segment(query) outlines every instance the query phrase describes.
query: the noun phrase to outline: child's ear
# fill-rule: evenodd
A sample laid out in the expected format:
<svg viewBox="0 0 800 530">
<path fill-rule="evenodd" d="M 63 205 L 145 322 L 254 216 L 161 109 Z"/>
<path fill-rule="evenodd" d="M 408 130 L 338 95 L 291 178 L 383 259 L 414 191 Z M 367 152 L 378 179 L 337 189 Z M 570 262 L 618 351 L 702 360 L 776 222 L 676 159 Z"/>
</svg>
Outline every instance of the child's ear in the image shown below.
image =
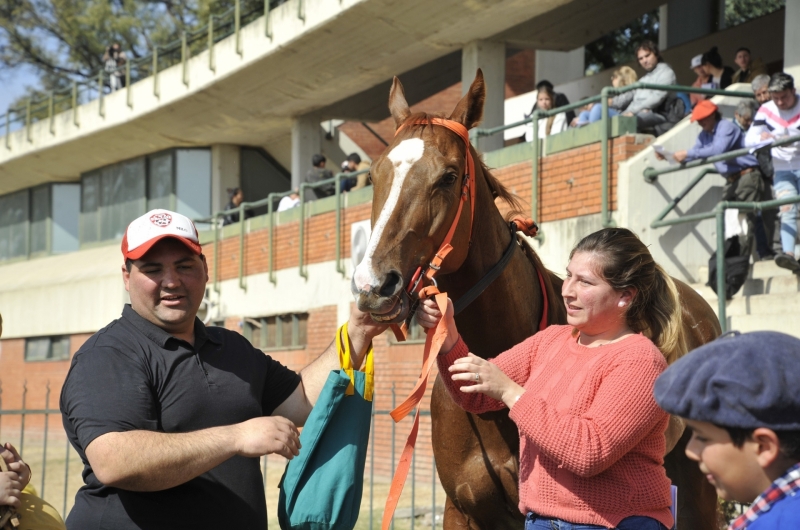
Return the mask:
<svg viewBox="0 0 800 530">
<path fill-rule="evenodd" d="M 768 469 L 781 460 L 782 455 L 780 449 L 780 441 L 776 433 L 770 429 L 764 428 L 758 428 L 754 430 L 751 438 L 756 445 L 756 457 L 761 468 Z"/>
</svg>

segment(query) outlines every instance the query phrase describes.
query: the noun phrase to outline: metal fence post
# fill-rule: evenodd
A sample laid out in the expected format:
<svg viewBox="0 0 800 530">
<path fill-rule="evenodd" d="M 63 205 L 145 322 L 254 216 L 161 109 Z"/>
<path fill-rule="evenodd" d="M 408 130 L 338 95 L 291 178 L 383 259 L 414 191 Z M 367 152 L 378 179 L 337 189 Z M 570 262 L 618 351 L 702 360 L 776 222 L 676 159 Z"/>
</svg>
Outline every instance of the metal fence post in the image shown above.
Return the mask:
<svg viewBox="0 0 800 530">
<path fill-rule="evenodd" d="M 716 208 L 716 228 L 717 232 L 716 236 L 717 244 L 716 254 L 717 276 L 718 318 L 723 333 L 727 332 L 726 301 L 725 262 L 725 222 L 724 218 L 726 207 L 726 202 L 720 202 Z"/>
<path fill-rule="evenodd" d="M 209 69 L 213 72 L 215 72 L 214 53 L 214 15 L 210 15 L 208 25 L 208 42 L 209 64 Z"/>
<path fill-rule="evenodd" d="M 214 292 L 218 293 L 220 292 L 219 277 L 219 258 L 220 246 L 219 241 L 220 237 L 219 232 L 219 224 L 218 220 L 219 214 L 218 212 L 214 214 L 212 221 L 214 237 L 213 242 L 214 254 L 214 258 L 213 287 Z"/>
<path fill-rule="evenodd" d="M 182 73 L 182 80 L 184 85 L 187 86 L 189 85 L 188 74 L 188 49 L 186 33 L 184 30 L 181 37 L 181 51 Z"/>
<path fill-rule="evenodd" d="M 62 516 L 66 516 L 67 501 L 68 495 L 69 464 L 70 454 L 70 442 L 67 438 L 66 445 L 65 474 L 64 475 L 64 491 L 62 513 L 61 511 Z"/>
<path fill-rule="evenodd" d="M 26 117 L 25 121 L 26 133 L 26 139 L 29 143 L 32 141 L 31 134 L 31 125 L 32 121 L 31 112 L 32 102 L 32 98 L 28 97 L 26 105 Z"/>
<path fill-rule="evenodd" d="M 276 278 L 274 272 L 273 250 L 274 246 L 273 242 L 274 238 L 274 200 L 276 193 L 274 191 L 268 195 L 268 216 L 269 222 L 268 229 L 269 233 L 268 240 L 268 272 L 269 280 L 274 286 L 276 283 Z"/>
<path fill-rule="evenodd" d="M 49 95 L 48 108 L 49 131 L 52 135 L 55 132 L 54 127 L 54 114 L 55 116 L 54 107 L 54 92 L 55 91 L 51 90 Z"/>
<path fill-rule="evenodd" d="M 130 61 L 126 59 L 126 70 L 125 74 L 126 84 L 126 102 L 128 107 L 132 109 L 133 103 L 132 104 L 131 84 L 131 70 Z"/>
<path fill-rule="evenodd" d="M 273 37 L 271 30 L 270 23 L 270 0 L 264 0 L 264 6 L 265 28 L 265 36 L 272 41 Z"/>
<path fill-rule="evenodd" d="M 396 469 L 395 464 L 395 438 L 396 424 L 394 421 L 390 421 L 391 425 L 391 469 L 394 470 Z M 394 381 L 392 384 L 392 401 L 391 410 L 394 410 L 396 406 L 396 385 Z M 391 525 L 392 530 L 394 530 L 394 526 L 395 520 L 392 516 Z"/>
<path fill-rule="evenodd" d="M 102 69 L 98 73 L 98 113 L 100 117 L 105 117 L 104 106 L 104 92 L 103 88 L 104 80 L 104 73 Z"/>
<path fill-rule="evenodd" d="M 336 227 L 335 234 L 336 232 L 335 253 L 336 271 L 345 276 L 345 269 L 342 260 L 342 250 L 341 246 L 342 234 L 342 221 L 341 217 L 342 207 L 341 201 L 342 197 L 341 190 L 341 179 L 344 173 L 338 173 L 335 177 L 335 200 L 336 206 L 335 211 L 336 221 L 335 225 Z"/>
<path fill-rule="evenodd" d="M 610 87 L 604 87 L 601 92 L 601 107 L 602 105 L 601 120 L 601 221 L 603 227 L 612 227 L 617 225 L 611 218 L 611 210 L 609 200 L 609 158 L 608 147 L 610 132 L 610 123 L 608 101 L 610 93 Z"/>
<path fill-rule="evenodd" d="M 305 14 L 305 4 L 304 0 L 298 0 L 298 17 L 301 21 L 305 22 L 306 19 Z"/>
<path fill-rule="evenodd" d="M 27 384 L 27 380 L 25 380 L 23 386 L 22 402 L 21 413 L 21 421 L 20 442 L 18 450 L 19 454 L 24 454 L 24 440 L 25 426 L 26 410 Z"/>
<path fill-rule="evenodd" d="M 45 495 L 45 482 L 47 462 L 47 445 L 48 439 L 49 417 L 49 406 L 51 390 L 50 386 L 50 382 L 48 379 L 46 387 L 46 400 L 44 418 L 44 430 L 43 451 L 41 475 L 41 488 L 39 494 L 42 499 Z"/>
<path fill-rule="evenodd" d="M 299 231 L 299 261 L 298 265 L 299 269 L 299 275 L 305 279 L 308 279 L 307 271 L 304 270 L 304 248 L 305 226 L 305 189 L 310 185 L 307 183 L 301 183 L 299 188 L 300 198 L 300 202 L 299 206 L 300 210 Z"/>
<path fill-rule="evenodd" d="M 371 435 L 370 448 L 370 480 L 369 503 L 369 529 L 371 530 L 373 526 L 373 516 L 374 506 L 373 502 L 374 496 L 374 484 L 375 438 L 375 427 L 376 429 L 375 420 L 376 416 L 375 412 L 376 406 L 377 394 L 373 392 L 373 397 L 371 413 L 371 430 L 370 437 Z"/>
<path fill-rule="evenodd" d="M 247 203 L 243 202 L 239 206 L 239 222 L 240 226 L 239 243 L 239 285 L 240 289 L 247 291 L 244 276 L 245 243 L 245 212 Z"/>
<path fill-rule="evenodd" d="M 159 91 L 158 76 L 158 46 L 156 45 L 153 49 L 153 62 L 152 66 L 153 70 L 153 93 L 156 98 L 160 97 Z"/>
<path fill-rule="evenodd" d="M 73 81 L 72 88 L 72 101 L 73 119 L 73 123 L 76 127 L 79 126 L 78 107 L 78 86 L 76 81 Z"/>
<path fill-rule="evenodd" d="M 539 171 L 540 151 L 540 142 L 538 137 L 539 125 L 539 110 L 534 110 L 532 117 L 532 162 L 531 217 L 535 220 L 541 221 L 538 216 Z"/>
<path fill-rule="evenodd" d="M 435 456 L 432 455 L 431 466 L 431 471 L 432 503 L 432 530 L 435 530 L 436 524 L 436 475 L 435 460 Z"/>
<path fill-rule="evenodd" d="M 241 15 L 241 0 L 235 0 L 234 5 L 234 23 L 235 41 L 235 45 L 236 53 L 241 56 L 242 55 L 242 51 L 240 35 Z"/>
</svg>

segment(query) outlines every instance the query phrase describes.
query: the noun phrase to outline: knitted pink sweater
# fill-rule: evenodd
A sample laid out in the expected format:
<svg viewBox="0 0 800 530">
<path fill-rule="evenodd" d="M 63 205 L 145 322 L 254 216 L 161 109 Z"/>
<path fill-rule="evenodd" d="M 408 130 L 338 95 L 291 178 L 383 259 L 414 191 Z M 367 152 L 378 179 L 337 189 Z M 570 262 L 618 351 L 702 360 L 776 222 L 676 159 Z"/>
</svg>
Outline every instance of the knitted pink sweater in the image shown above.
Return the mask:
<svg viewBox="0 0 800 530">
<path fill-rule="evenodd" d="M 668 528 L 672 527 L 670 483 L 662 466 L 668 415 L 658 407 L 653 397 L 654 380 L 667 367 L 664 357 L 652 342 L 642 335 L 630 336 L 616 343 L 590 348 L 578 344 L 570 326 L 551 326 L 490 361 L 526 390 L 509 412 L 520 433 L 519 509 L 524 513 L 530 512 L 575 523 L 615 527 L 624 518 L 635 515 L 653 517 Z M 468 355 L 467 345 L 460 339 L 451 351 L 438 359 L 440 373 L 451 397 L 464 409 L 475 414 L 503 408 L 504 404 L 482 394 L 465 394 L 458 389 L 473 382 L 453 382 L 447 369 L 457 359 Z"/>
</svg>

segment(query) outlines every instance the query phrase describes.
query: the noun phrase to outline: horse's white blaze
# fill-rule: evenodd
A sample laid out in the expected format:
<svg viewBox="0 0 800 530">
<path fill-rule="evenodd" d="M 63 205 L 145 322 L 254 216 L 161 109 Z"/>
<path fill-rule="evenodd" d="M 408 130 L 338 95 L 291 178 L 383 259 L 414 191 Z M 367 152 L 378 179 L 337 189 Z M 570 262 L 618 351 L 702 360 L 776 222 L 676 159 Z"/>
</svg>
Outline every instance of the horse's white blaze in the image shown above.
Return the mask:
<svg viewBox="0 0 800 530">
<path fill-rule="evenodd" d="M 402 141 L 386 157 L 394 163 L 394 174 L 389 195 L 374 226 L 364 257 L 356 269 L 354 275 L 354 281 L 357 288 L 364 291 L 379 287 L 379 279 L 373 269 L 372 257 L 381 239 L 384 229 L 396 207 L 405 179 L 414 163 L 422 158 L 424 150 L 424 143 L 422 139 L 413 138 Z"/>
</svg>

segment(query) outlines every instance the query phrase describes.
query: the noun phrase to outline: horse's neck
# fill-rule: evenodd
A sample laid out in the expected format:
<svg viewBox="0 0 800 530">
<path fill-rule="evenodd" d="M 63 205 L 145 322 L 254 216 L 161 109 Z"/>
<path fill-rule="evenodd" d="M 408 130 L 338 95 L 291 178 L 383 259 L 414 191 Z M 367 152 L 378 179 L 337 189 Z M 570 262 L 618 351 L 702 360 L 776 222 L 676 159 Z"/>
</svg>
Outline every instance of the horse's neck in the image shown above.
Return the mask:
<svg viewBox="0 0 800 530">
<path fill-rule="evenodd" d="M 521 248 L 515 248 L 507 266 L 500 276 L 487 287 L 485 291 L 456 317 L 457 324 L 460 334 L 473 352 L 484 357 L 490 357 L 520 342 L 535 333 L 541 313 L 542 297 L 537 274 L 533 264 Z M 440 283 L 455 302 L 483 278 L 501 258 L 513 236 L 493 202 L 487 189 L 486 196 L 476 206 L 474 230 L 470 250 L 465 261 L 457 272 L 441 277 Z"/>
</svg>

